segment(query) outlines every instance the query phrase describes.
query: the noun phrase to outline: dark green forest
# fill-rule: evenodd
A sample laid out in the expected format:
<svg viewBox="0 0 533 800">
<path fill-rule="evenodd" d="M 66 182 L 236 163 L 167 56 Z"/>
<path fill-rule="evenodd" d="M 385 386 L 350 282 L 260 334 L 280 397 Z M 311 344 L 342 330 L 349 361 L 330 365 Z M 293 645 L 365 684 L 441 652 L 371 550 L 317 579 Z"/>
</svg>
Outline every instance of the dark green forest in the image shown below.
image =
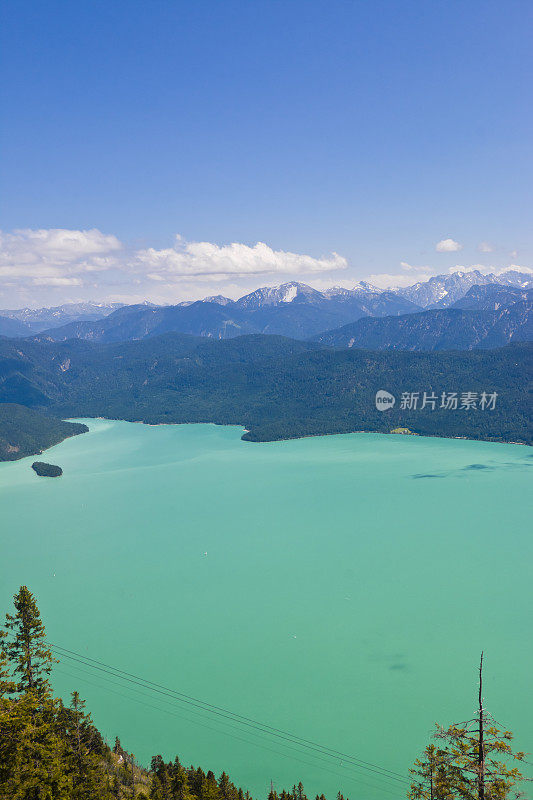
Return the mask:
<svg viewBox="0 0 533 800">
<path fill-rule="evenodd" d="M 0 629 L 0 797 L 4 800 L 123 800 L 130 797 L 139 800 L 251 800 L 249 792 L 232 783 L 224 770 L 218 778 L 212 771 L 182 764 L 177 756 L 167 763 L 161 755 L 154 755 L 149 765 L 140 765 L 116 737 L 113 748 L 105 742 L 77 690 L 73 688 L 68 705 L 53 695 L 50 677 L 57 659 L 48 641 L 35 597 L 25 585 L 13 597 L 14 608 L 6 614 L 5 623 Z M 473 720 L 447 727 L 437 726 L 435 737 L 439 745 L 430 744 L 415 762 L 404 782 L 409 800 L 505 800 L 519 797 L 516 789 L 524 779 L 517 764 L 524 760 L 526 754 L 512 750 L 512 732 L 501 729 L 482 705 L 482 659 L 479 671 L 479 708 Z M 278 793 L 272 786 L 267 800 L 308 800 L 301 783 Z M 340 790 L 336 800 L 345 800 Z M 316 800 L 325 800 L 324 795 L 316 795 Z M 277 773 L 273 764 L 272 775 Z"/>
<path fill-rule="evenodd" d="M 9 403 L 0 403 L 0 461 L 15 460 L 19 458 L 37 453 L 60 442 L 66 438 L 88 431 L 87 426 L 80 423 L 72 423 L 63 421 L 52 416 L 21 405 Z"/>
<path fill-rule="evenodd" d="M 151 423 L 209 422 L 241 425 L 249 431 L 242 437 L 251 441 L 266 441 L 314 435 L 360 431 L 388 432 L 399 427 L 424 435 L 533 443 L 533 432 L 530 418 L 532 359 L 532 344 L 513 344 L 494 350 L 423 352 L 396 351 L 378 352 L 353 349 L 336 350 L 277 336 L 250 335 L 227 340 L 214 340 L 171 333 L 145 340 L 115 344 L 99 344 L 76 340 L 59 343 L 30 340 L 0 340 L 0 404 L 13 404 L 47 415 L 41 422 L 47 438 L 54 439 L 47 427 L 57 430 L 58 418 L 79 417 L 104 417 Z M 27 426 L 20 408 L 10 411 L 5 406 L 0 421 L 0 439 L 8 444 L 13 457 L 27 453 Z M 442 393 L 497 392 L 497 402 L 493 410 L 474 408 L 452 410 L 440 407 Z M 375 393 L 382 388 L 398 398 L 394 407 L 384 413 L 375 408 Z M 401 409 L 402 392 L 420 393 L 420 403 L 416 409 Z M 424 391 L 437 397 L 436 407 L 420 408 Z M 48 446 L 34 439 L 38 451 Z"/>
</svg>

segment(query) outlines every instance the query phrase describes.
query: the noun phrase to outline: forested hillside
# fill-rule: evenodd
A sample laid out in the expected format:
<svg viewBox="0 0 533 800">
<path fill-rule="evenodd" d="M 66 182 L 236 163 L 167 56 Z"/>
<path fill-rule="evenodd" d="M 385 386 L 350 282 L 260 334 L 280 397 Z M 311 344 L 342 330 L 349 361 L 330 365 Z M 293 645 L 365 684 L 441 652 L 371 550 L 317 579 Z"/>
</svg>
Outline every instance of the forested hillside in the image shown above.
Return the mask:
<svg viewBox="0 0 533 800">
<path fill-rule="evenodd" d="M 58 417 L 106 417 L 153 423 L 206 422 L 242 425 L 248 429 L 245 439 L 259 441 L 360 430 L 385 432 L 404 427 L 420 434 L 532 443 L 528 385 L 533 347 L 524 343 L 488 351 L 422 353 L 319 349 L 318 345 L 278 337 L 254 335 L 219 342 L 171 333 L 145 340 L 111 345 L 93 344 L 77 340 L 61 343 L 0 340 L 0 401 L 44 409 Z M 395 395 L 395 405 L 383 412 L 376 409 L 375 396 L 380 389 Z M 494 408 L 483 402 L 483 393 L 495 395 Z M 446 399 L 455 392 L 456 404 Z M 417 395 L 406 404 L 405 396 Z"/>
<path fill-rule="evenodd" d="M 0 461 L 7 460 L 15 460 L 19 458 L 41 452 L 67 438 L 88 431 L 87 425 L 79 423 L 65 422 L 48 414 L 44 414 L 21 405 L 6 403 L 0 403 Z"/>
<path fill-rule="evenodd" d="M 499 307 L 495 310 L 477 310 L 455 307 L 393 317 L 375 318 L 366 317 L 337 329 L 320 334 L 314 340 L 326 346 L 364 348 L 374 350 L 408 350 L 425 351 L 448 350 L 467 350 L 475 348 L 491 348 L 500 347 L 510 342 L 533 340 L 533 323 L 531 319 L 533 292 L 529 292 L 521 299 L 508 306 Z"/>
<path fill-rule="evenodd" d="M 250 800 L 250 793 L 232 783 L 224 771 L 217 779 L 213 772 L 181 764 L 178 758 L 166 763 L 160 754 L 153 757 L 149 769 L 137 763 L 133 755 L 126 751 L 117 737 L 112 748 L 105 742 L 79 694 L 74 688 L 68 705 L 53 695 L 50 677 L 53 665 L 58 661 L 46 639 L 45 630 L 35 598 L 26 586 L 21 586 L 14 598 L 14 610 L 6 615 L 5 625 L 0 625 L 0 797 L 4 800 L 124 800 L 131 797 L 140 800 Z M 307 800 L 301 784 L 290 791 L 270 792 L 270 800 Z M 345 800 L 340 794 L 336 800 Z"/>
<path fill-rule="evenodd" d="M 45 331 L 42 335 L 58 342 L 76 338 L 107 343 L 140 339 L 168 332 L 176 332 L 222 339 L 253 333 L 281 335 L 304 339 L 319 332 L 352 321 L 368 314 L 379 316 L 417 311 L 418 307 L 407 299 L 388 292 L 345 293 L 326 296 L 300 284 L 288 284 L 296 293 L 290 302 L 265 302 L 261 289 L 235 302 L 226 299 L 226 303 L 203 301 L 162 307 L 141 305 L 124 307 L 95 322 L 77 321 Z"/>
<path fill-rule="evenodd" d="M 112 749 L 97 729 L 78 691 L 73 687 L 68 705 L 52 694 L 51 673 L 60 648 L 49 643 L 35 597 L 25 585 L 14 596 L 14 609 L 6 614 L 5 623 L 0 629 L 0 797 L 4 800 L 146 800 L 251 800 L 249 792 L 234 785 L 224 770 L 217 780 L 213 772 L 181 764 L 178 756 L 167 763 L 160 754 L 153 757 L 149 768 L 140 764 L 122 745 L 118 736 Z M 512 750 L 510 730 L 504 731 L 484 707 L 482 697 L 482 656 L 479 674 L 479 708 L 472 720 L 445 728 L 437 725 L 436 737 L 439 746 L 429 745 L 410 771 L 412 780 L 375 765 L 367 765 L 371 772 L 394 776 L 398 794 L 413 800 L 506 800 L 524 778 L 515 762 L 523 762 L 526 754 Z M 308 800 L 300 783 L 289 791 L 276 792 L 272 785 L 267 800 Z M 271 776 L 276 777 L 276 768 L 273 763 Z M 345 800 L 340 790 L 336 800 Z M 325 800 L 324 795 L 316 795 L 316 800 Z M 340 754 L 350 762 L 352 757 Z"/>
</svg>

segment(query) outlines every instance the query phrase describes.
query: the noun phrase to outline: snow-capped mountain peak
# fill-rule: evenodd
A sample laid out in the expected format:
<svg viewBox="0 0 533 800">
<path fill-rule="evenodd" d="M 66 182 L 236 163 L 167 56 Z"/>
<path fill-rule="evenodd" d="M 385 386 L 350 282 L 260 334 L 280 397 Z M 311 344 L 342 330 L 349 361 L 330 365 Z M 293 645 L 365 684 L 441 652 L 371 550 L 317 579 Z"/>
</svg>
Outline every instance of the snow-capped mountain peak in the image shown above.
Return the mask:
<svg viewBox="0 0 533 800">
<path fill-rule="evenodd" d="M 296 282 L 290 282 L 279 286 L 269 287 L 262 287 L 249 294 L 242 297 L 235 302 L 238 307 L 250 310 L 287 303 L 291 303 L 295 301 L 312 302 L 323 298 L 322 293 L 305 284 Z"/>
<path fill-rule="evenodd" d="M 225 306 L 230 304 L 234 302 L 233 300 L 224 296 L 219 294 L 220 295 L 216 295 L 205 297 L 202 302 L 207 302 L 216 304 L 221 306 Z"/>
<path fill-rule="evenodd" d="M 419 282 L 409 287 L 396 289 L 396 293 L 410 300 L 423 308 L 437 308 L 448 307 L 465 295 L 473 285 L 484 285 L 498 282 L 497 278 L 492 274 L 485 275 L 478 270 L 459 270 L 452 273 L 434 276 L 423 282 Z"/>
</svg>

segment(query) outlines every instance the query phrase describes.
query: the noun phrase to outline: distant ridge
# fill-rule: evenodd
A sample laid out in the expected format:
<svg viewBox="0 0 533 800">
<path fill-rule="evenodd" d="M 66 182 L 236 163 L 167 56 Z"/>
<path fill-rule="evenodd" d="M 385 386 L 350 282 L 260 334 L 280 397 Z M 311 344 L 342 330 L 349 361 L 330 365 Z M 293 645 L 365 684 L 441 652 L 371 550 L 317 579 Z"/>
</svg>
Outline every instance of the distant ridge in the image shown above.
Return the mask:
<svg viewBox="0 0 533 800">
<path fill-rule="evenodd" d="M 65 324 L 69 322 L 82 320 L 89 321 L 95 321 L 118 309 L 125 304 L 117 303 L 77 302 L 79 303 L 69 303 L 54 307 L 33 309 L 27 308 L 12 310 L 0 311 L 0 315 L 25 324 L 29 332 L 37 333 L 48 328 Z"/>
<path fill-rule="evenodd" d="M 136 340 L 171 331 L 221 339 L 252 333 L 273 334 L 305 339 L 315 334 L 364 316 L 408 313 L 419 309 L 410 301 L 390 292 L 353 291 L 329 297 L 303 284 L 287 284 L 273 289 L 260 289 L 235 302 L 220 298 L 170 306 L 124 306 L 96 322 L 77 321 L 41 332 L 38 337 L 56 341 L 78 338 L 101 342 Z"/>
<path fill-rule="evenodd" d="M 305 340 L 322 336 L 319 340 L 325 342 L 331 332 L 366 318 L 395 318 L 427 311 L 451 308 L 482 312 L 500 311 L 526 299 L 533 286 L 532 274 L 514 270 L 488 275 L 472 270 L 436 276 L 407 288 L 382 290 L 363 280 L 351 288 L 335 287 L 320 291 L 304 283 L 293 281 L 272 287 L 262 287 L 235 300 L 221 295 L 213 295 L 197 301 L 184 301 L 171 305 L 156 305 L 147 301 L 128 306 L 115 303 L 75 303 L 48 309 L 8 311 L 9 318 L 0 319 L 0 335 L 23 337 L 35 334 L 44 340 L 63 341 L 73 338 L 105 343 L 138 340 L 172 331 L 219 339 L 224 339 L 253 333 L 286 336 Z M 384 322 L 379 325 L 362 322 L 357 331 L 388 330 L 389 341 L 376 340 L 375 348 L 444 349 L 449 346 L 465 349 L 475 346 L 489 347 L 504 344 L 514 338 L 529 337 L 527 320 L 513 319 L 511 314 L 497 336 L 488 335 L 497 320 L 464 316 L 462 333 L 459 317 L 430 315 L 423 318 L 423 324 L 431 329 L 421 336 L 426 327 L 417 327 L 419 318 L 400 323 Z M 442 335 L 445 327 L 455 330 L 453 336 Z M 344 346 L 353 338 L 352 345 L 359 340 L 355 335 L 348 338 Z M 404 336 L 407 329 L 412 331 L 412 340 Z M 363 337 L 360 346 L 371 346 Z M 403 331 L 395 340 L 393 333 Z M 468 328 L 472 322 L 477 330 Z"/>
<path fill-rule="evenodd" d="M 413 314 L 381 318 L 365 318 L 314 337 L 314 341 L 326 346 L 363 348 L 373 350 L 414 350 L 418 351 L 486 349 L 500 347 L 512 341 L 533 341 L 533 325 L 531 315 L 533 291 L 506 295 L 506 299 L 512 303 L 508 306 L 502 305 L 493 299 L 487 300 L 489 292 L 476 292 L 471 294 L 464 308 L 457 304 L 450 308 L 433 309 Z"/>
<path fill-rule="evenodd" d="M 416 283 L 409 287 L 395 289 L 396 293 L 410 300 L 423 308 L 444 308 L 450 306 L 465 295 L 471 287 L 491 284 L 497 284 L 525 289 L 533 288 L 533 274 L 522 272 L 512 269 L 496 274 L 484 274 L 477 270 L 460 270 L 444 275 L 433 276 L 426 281 Z"/>
</svg>

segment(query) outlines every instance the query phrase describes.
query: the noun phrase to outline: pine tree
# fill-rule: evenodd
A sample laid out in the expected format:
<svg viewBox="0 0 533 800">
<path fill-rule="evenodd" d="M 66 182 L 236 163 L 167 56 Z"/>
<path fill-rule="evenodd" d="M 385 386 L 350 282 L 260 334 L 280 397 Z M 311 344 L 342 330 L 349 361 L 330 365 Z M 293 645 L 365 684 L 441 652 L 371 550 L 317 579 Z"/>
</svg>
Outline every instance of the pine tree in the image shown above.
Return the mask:
<svg viewBox="0 0 533 800">
<path fill-rule="evenodd" d="M 414 766 L 410 771 L 415 779 L 408 794 L 409 800 L 450 800 L 454 795 L 454 791 L 461 783 L 461 776 L 451 759 L 449 754 L 446 750 L 438 749 L 431 743 L 425 750 L 422 758 L 416 760 Z"/>
<path fill-rule="evenodd" d="M 58 702 L 47 695 L 43 696 L 33 691 L 29 691 L 12 701 L 14 710 L 10 735 L 16 744 L 4 782 L 0 784 L 0 798 L 21 798 L 35 800 L 71 800 L 73 787 L 69 767 L 69 755 L 66 743 L 57 730 Z"/>
<path fill-rule="evenodd" d="M 13 694 L 16 690 L 16 684 L 13 680 L 9 666 L 9 662 L 6 647 L 7 634 L 4 630 L 0 629 L 0 704 L 7 695 Z"/>
<path fill-rule="evenodd" d="M 15 702 L 7 696 L 15 692 L 16 684 L 12 679 L 5 647 L 5 639 L 7 635 L 4 631 L 0 629 L 0 787 L 5 784 L 8 776 L 13 767 L 16 754 L 16 723 Z"/>
<path fill-rule="evenodd" d="M 68 768 L 68 750 L 64 739 L 58 729 L 58 715 L 60 703 L 52 698 L 48 678 L 53 660 L 51 653 L 45 644 L 45 631 L 34 597 L 23 585 L 14 598 L 15 615 L 6 614 L 7 636 L 2 635 L 2 672 L 6 672 L 5 663 L 6 658 L 17 681 L 7 687 L 16 696 L 5 701 L 6 713 L 2 713 L 0 720 L 0 739 L 9 745 L 0 749 L 0 796 L 37 800 L 70 798 L 72 786 Z"/>
<path fill-rule="evenodd" d="M 80 697 L 78 691 L 72 691 L 70 708 L 62 707 L 58 717 L 58 722 L 61 726 L 61 734 L 66 741 L 70 758 L 70 769 L 73 785 L 73 800 L 92 800 L 104 786 L 106 776 L 105 771 L 102 767 L 102 757 L 105 753 L 100 735 L 93 726 L 90 715 L 85 712 L 85 702 Z"/>
<path fill-rule="evenodd" d="M 170 785 L 170 789 L 172 800 L 189 800 L 191 797 L 187 773 L 183 766 L 181 764 L 177 755 L 172 766 L 172 775 Z"/>
<path fill-rule="evenodd" d="M 508 766 L 514 761 L 523 761 L 525 753 L 513 750 L 510 743 L 513 737 L 510 731 L 500 729 L 497 723 L 484 707 L 482 694 L 483 656 L 482 652 L 479 670 L 478 711 L 473 719 L 444 728 L 438 725 L 435 737 L 446 744 L 443 748 L 428 747 L 422 759 L 417 761 L 411 772 L 417 779 L 412 784 L 408 796 L 412 800 L 449 800 L 454 797 L 459 797 L 463 800 L 507 800 L 512 792 L 517 799 L 521 793 L 512 791 L 524 777 L 516 766 Z"/>
<path fill-rule="evenodd" d="M 151 790 L 150 794 L 151 800 L 168 800 L 170 789 L 170 781 L 169 770 L 161 755 L 152 757 L 150 770 L 152 774 Z"/>
<path fill-rule="evenodd" d="M 21 586 L 19 591 L 14 597 L 15 615 L 6 614 L 6 628 L 11 635 L 6 644 L 6 652 L 9 659 L 14 666 L 14 672 L 18 676 L 17 691 L 26 692 L 49 693 L 50 689 L 49 676 L 55 660 L 50 649 L 46 644 L 45 629 L 40 617 L 40 613 L 33 595 L 26 586 Z"/>
<path fill-rule="evenodd" d="M 112 797 L 116 800 L 121 800 L 122 795 L 121 792 L 121 785 L 118 776 L 115 775 L 112 785 L 111 793 Z"/>
</svg>

